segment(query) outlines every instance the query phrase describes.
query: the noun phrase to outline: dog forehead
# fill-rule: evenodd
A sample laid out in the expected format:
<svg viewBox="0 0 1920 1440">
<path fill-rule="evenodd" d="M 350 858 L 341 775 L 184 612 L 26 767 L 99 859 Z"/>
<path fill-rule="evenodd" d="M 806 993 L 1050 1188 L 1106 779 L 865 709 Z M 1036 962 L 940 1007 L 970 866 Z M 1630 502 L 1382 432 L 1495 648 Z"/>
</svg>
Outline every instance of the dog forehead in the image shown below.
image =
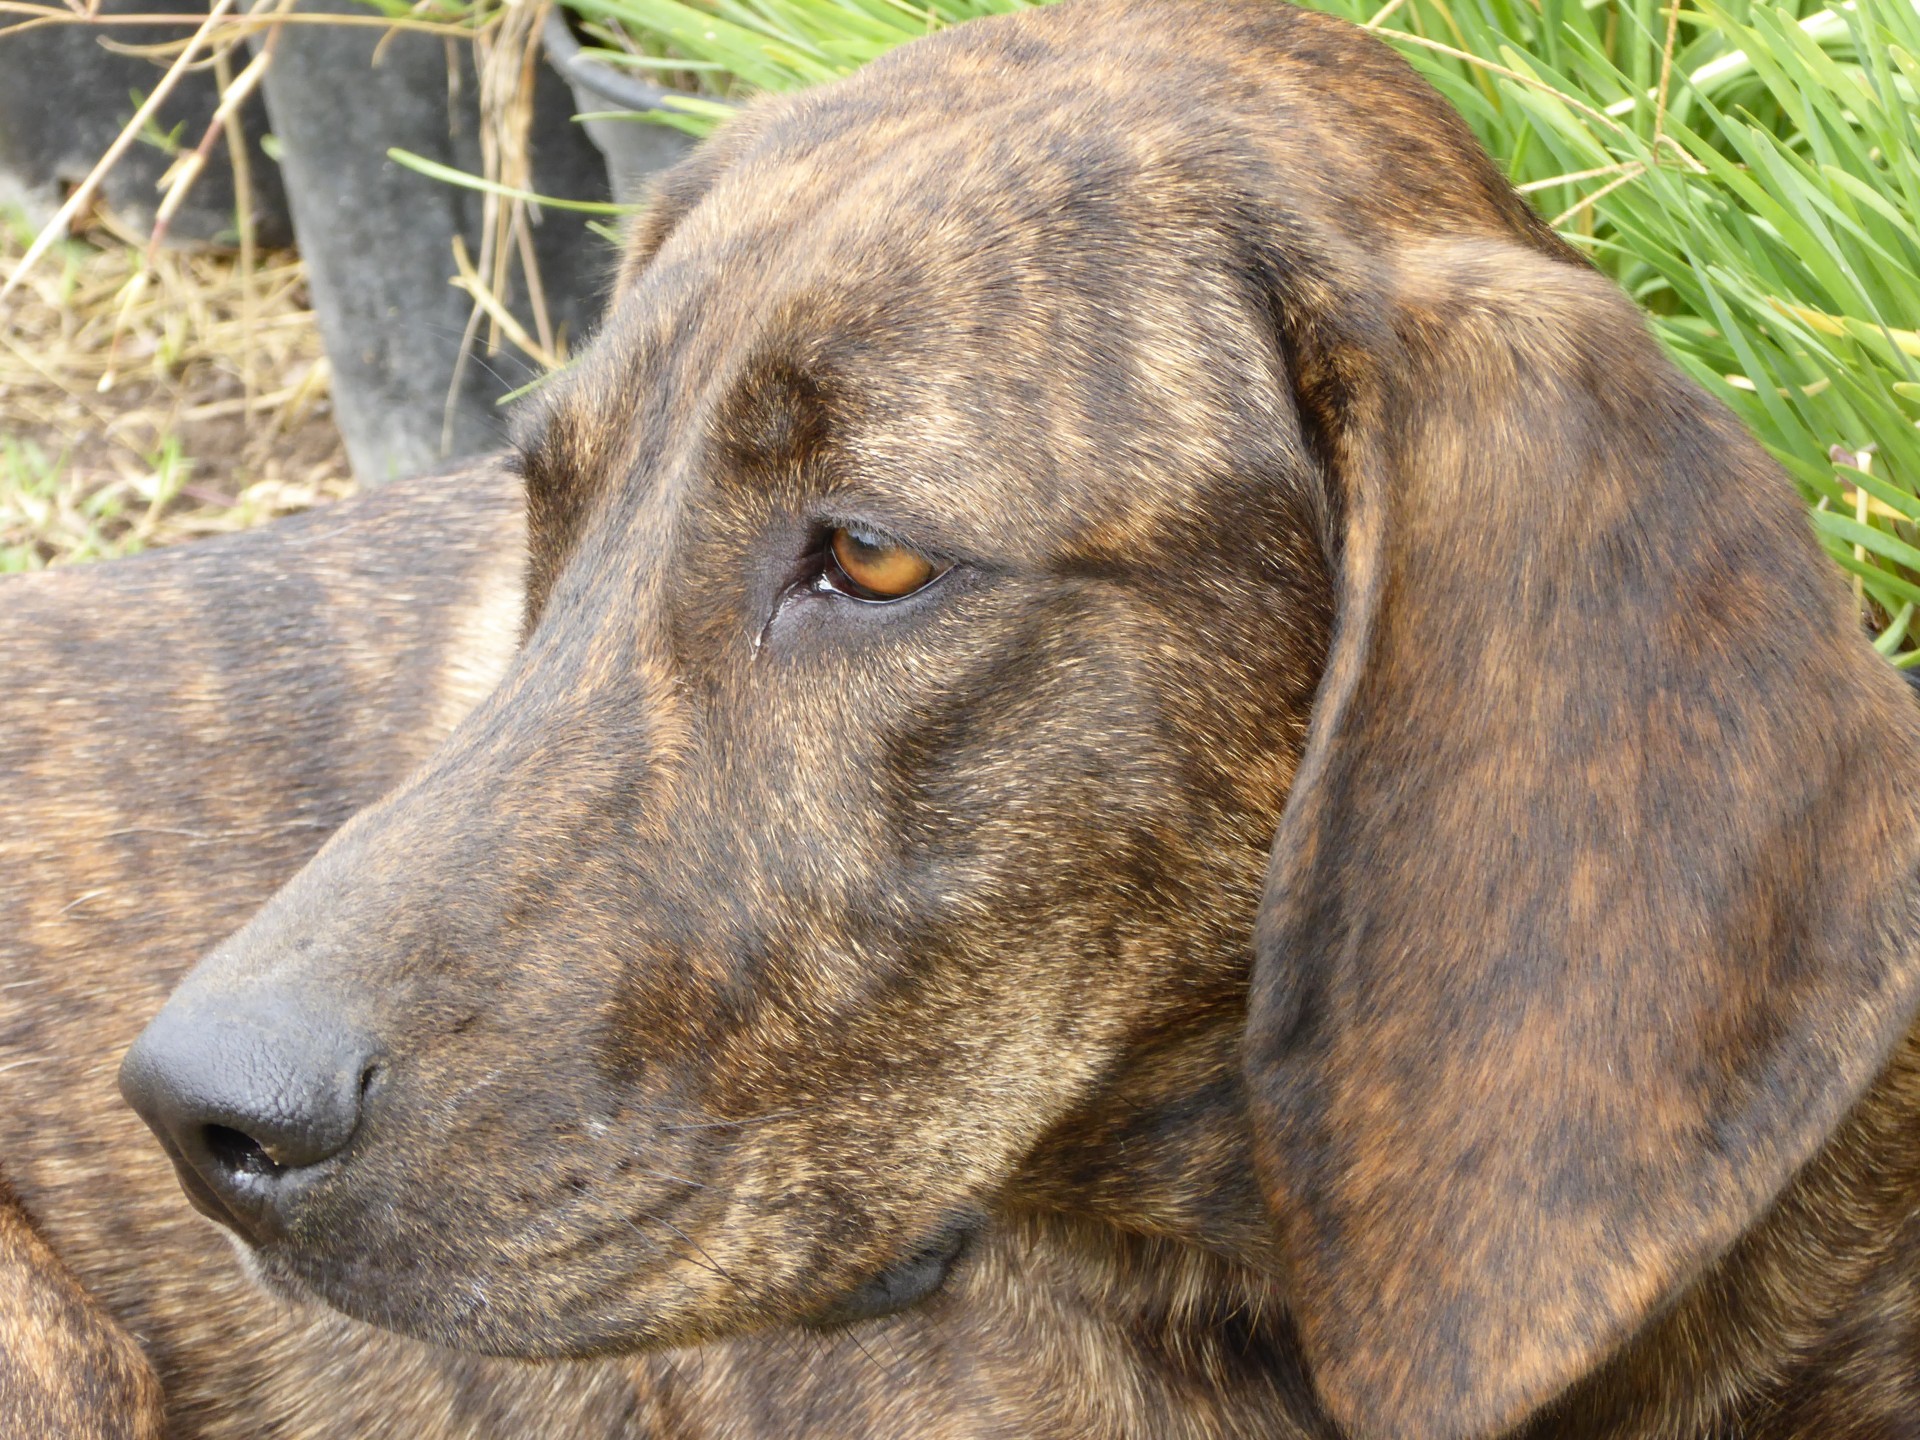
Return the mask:
<svg viewBox="0 0 1920 1440">
<path fill-rule="evenodd" d="M 1262 446 L 1297 433 L 1277 348 L 1235 276 L 1198 255 L 1189 235 L 1149 238 L 1139 226 L 1105 245 L 1070 223 L 1016 228 L 974 246 L 916 261 L 912 235 L 875 237 L 873 249 L 893 257 L 868 266 L 834 261 L 770 305 L 780 320 L 759 330 L 751 356 L 714 391 L 694 423 L 703 440 L 700 462 L 681 471 L 696 491 L 771 491 L 803 505 L 814 498 L 857 514 L 865 506 L 1008 556 L 1025 549 L 1034 560 L 1082 547 L 1091 534 L 1147 536 L 1177 517 L 1207 511 L 1209 486 L 1230 482 Z"/>
<path fill-rule="evenodd" d="M 1182 480 L 1231 473 L 1252 437 L 1298 437 L 1271 323 L 1246 255 L 1246 177 L 1271 165 L 1270 135 L 1254 136 L 1222 110 L 1222 86 L 1244 95 L 1227 19 L 1271 25 L 1270 7 L 1192 0 L 1131 6 L 1093 3 L 971 24 L 900 50 L 835 85 L 758 104 L 719 136 L 681 182 L 669 182 L 647 261 L 633 266 L 613 319 L 574 379 L 552 388 L 545 443 L 529 446 L 534 465 L 562 489 L 621 492 L 638 502 L 712 474 L 693 458 L 703 436 L 754 429 L 771 376 L 799 377 L 821 402 L 851 473 L 947 511 L 1024 506 L 1029 525 L 1074 510 L 1139 531 L 1148 513 L 1199 508 L 1198 488 Z M 1203 21 L 1213 47 L 1187 45 Z"/>
<path fill-rule="evenodd" d="M 628 296 L 634 340 L 618 367 L 642 382 L 570 386 L 565 404 L 601 413 L 574 426 L 604 433 L 638 414 L 656 436 L 676 433 L 681 455 L 636 482 L 657 494 L 661 472 L 727 486 L 783 483 L 799 450 L 829 451 L 833 462 L 809 473 L 893 498 L 907 514 L 1015 512 L 1030 529 L 1067 515 L 1137 525 L 1187 496 L 1183 478 L 1229 473 L 1255 433 L 1271 433 L 1291 416 L 1270 326 L 1187 157 L 1153 135 L 1119 135 L 1081 119 L 1014 137 L 969 134 L 964 126 L 936 127 L 868 153 L 861 139 L 763 163 L 739 162 L 677 229 Z"/>
</svg>

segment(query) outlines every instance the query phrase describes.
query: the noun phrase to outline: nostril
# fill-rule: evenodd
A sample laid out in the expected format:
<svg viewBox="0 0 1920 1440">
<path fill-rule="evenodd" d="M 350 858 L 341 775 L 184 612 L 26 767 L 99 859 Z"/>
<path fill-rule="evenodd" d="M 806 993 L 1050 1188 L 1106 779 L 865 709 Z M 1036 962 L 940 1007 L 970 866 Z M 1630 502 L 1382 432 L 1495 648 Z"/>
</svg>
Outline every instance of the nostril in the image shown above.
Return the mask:
<svg viewBox="0 0 1920 1440">
<path fill-rule="evenodd" d="M 282 1174 L 285 1167 L 275 1161 L 266 1148 L 244 1133 L 223 1125 L 209 1124 L 202 1128 L 202 1139 L 207 1151 L 215 1163 L 228 1174 L 253 1176 L 270 1179 Z"/>
<path fill-rule="evenodd" d="M 357 1132 L 363 1109 L 384 1085 L 386 1070 L 362 1036 L 297 1010 L 202 1012 L 174 998 L 129 1051 L 121 1070 L 122 1092 L 162 1141 L 189 1197 L 203 1212 L 258 1245 L 274 1239 L 307 1194 L 338 1173 L 318 1174 L 316 1168 L 343 1155 Z"/>
</svg>

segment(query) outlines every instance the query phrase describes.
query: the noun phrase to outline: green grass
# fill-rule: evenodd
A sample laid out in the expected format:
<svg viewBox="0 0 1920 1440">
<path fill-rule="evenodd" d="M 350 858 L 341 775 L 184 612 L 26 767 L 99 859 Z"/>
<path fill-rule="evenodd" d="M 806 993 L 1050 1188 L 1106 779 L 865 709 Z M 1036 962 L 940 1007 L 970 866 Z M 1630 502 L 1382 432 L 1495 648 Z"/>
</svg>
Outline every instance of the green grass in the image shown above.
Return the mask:
<svg viewBox="0 0 1920 1440">
<path fill-rule="evenodd" d="M 6 511 L 17 511 L 22 518 L 42 529 L 53 519 L 61 497 L 64 456 L 49 457 L 39 445 L 0 433 L 0 506 Z M 42 561 L 39 547 L 29 541 L 0 539 L 0 575 L 38 568 Z M 84 559 L 102 553 L 103 548 L 98 542 L 97 515 L 86 515 L 87 534 L 80 543 L 88 547 Z"/>
<path fill-rule="evenodd" d="M 52 555 L 67 563 L 128 555 L 144 549 L 158 516 L 176 498 L 190 477 L 192 466 L 174 435 L 165 436 L 157 450 L 143 457 L 151 474 L 140 483 L 90 487 L 77 483 L 64 452 L 50 456 L 39 444 L 0 432 L 0 575 L 42 569 Z"/>
<path fill-rule="evenodd" d="M 1408 35 L 1401 49 L 1461 110 L 1512 179 L 1646 309 L 1675 360 L 1729 404 L 1783 463 L 1808 501 L 1821 542 L 1855 580 L 1896 664 L 1920 663 L 1904 617 L 1919 599 L 1920 431 L 1920 149 L 1916 125 L 1920 12 L 1903 0 L 1861 0 L 1846 9 L 1708 0 L 1679 13 L 1670 72 L 1660 104 L 1668 15 L 1652 3 L 1530 5 L 1493 0 L 1471 7 L 1412 0 L 1390 19 Z M 1329 0 L 1326 9 L 1364 20 L 1351 0 Z M 1495 63 L 1508 73 L 1433 48 L 1436 44 Z"/>
<path fill-rule="evenodd" d="M 1674 359 L 1734 409 L 1788 469 L 1807 501 L 1822 545 L 1852 577 L 1883 651 L 1902 666 L 1920 664 L 1920 633 L 1907 633 L 1920 590 L 1920 131 L 1920 10 L 1908 0 L 1858 0 L 1828 10 L 1807 0 L 1701 0 L 1675 14 L 1651 0 L 1402 0 L 1317 0 L 1318 7 L 1378 29 L 1459 108 L 1498 163 L 1549 220 L 1640 302 Z M 568 0 L 639 54 L 629 64 L 691 63 L 709 95 L 672 122 L 699 133 L 726 114 L 713 98 L 795 88 L 841 75 L 899 42 L 978 15 L 1027 8 L 1019 0 Z"/>
<path fill-rule="evenodd" d="M 782 91 L 837 78 L 904 42 L 969 19 L 1033 8 L 1039 0 L 935 0 L 923 5 L 900 0 L 678 0 L 569 0 L 569 7 L 590 20 L 617 22 L 626 37 L 650 42 L 663 58 L 637 57 L 638 64 L 689 69 L 710 75 L 723 90 Z M 614 63 L 635 64 L 636 58 L 612 54 Z"/>
<path fill-rule="evenodd" d="M 758 92 L 790 90 L 841 76 L 902 43 L 968 19 L 1032 8 L 1043 0 L 934 0 L 929 4 L 910 4 L 903 0 L 675 0 L 565 0 L 607 44 L 588 52 L 606 63 L 655 73 L 700 91 L 680 101 L 678 113 L 654 113 L 646 118 L 700 135 L 708 132 L 732 111 L 729 102 Z"/>
</svg>

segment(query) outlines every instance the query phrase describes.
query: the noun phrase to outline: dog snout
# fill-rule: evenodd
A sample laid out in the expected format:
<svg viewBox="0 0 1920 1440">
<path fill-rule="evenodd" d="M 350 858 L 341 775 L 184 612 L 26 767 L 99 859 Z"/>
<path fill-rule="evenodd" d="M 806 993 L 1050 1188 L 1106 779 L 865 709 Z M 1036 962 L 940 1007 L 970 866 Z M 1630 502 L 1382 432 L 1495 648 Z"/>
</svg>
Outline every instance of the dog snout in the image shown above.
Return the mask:
<svg viewBox="0 0 1920 1440">
<path fill-rule="evenodd" d="M 257 1013 L 168 1005 L 141 1036 L 123 1061 L 119 1081 L 126 1100 L 159 1137 L 195 1207 L 256 1245 L 283 1234 L 293 1196 L 316 1169 L 344 1152 L 360 1126 L 365 1099 L 377 1068 L 373 1045 L 362 1035 L 305 1010 L 281 1006 Z"/>
</svg>

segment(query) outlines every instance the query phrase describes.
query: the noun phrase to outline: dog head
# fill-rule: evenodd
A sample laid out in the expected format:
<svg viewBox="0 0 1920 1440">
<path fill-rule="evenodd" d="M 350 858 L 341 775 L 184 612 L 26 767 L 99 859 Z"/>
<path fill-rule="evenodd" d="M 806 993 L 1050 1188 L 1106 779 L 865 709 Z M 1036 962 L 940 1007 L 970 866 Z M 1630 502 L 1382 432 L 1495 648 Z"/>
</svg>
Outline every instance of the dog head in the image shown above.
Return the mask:
<svg viewBox="0 0 1920 1440">
<path fill-rule="evenodd" d="M 1511 1422 L 1597 1362 L 1750 1224 L 1870 1079 L 1913 1012 L 1915 818 L 1885 771 L 1916 739 L 1901 685 L 1869 652 L 1781 477 L 1748 437 L 1661 357 L 1625 301 L 1544 231 L 1437 97 L 1373 40 L 1326 18 L 1250 0 L 1080 0 L 913 44 L 838 85 L 756 107 L 669 178 L 639 231 L 606 332 L 525 425 L 531 536 L 526 639 L 505 680 L 415 777 L 344 829 L 299 878 L 190 977 L 127 1061 L 126 1079 L 202 1206 L 250 1240 L 264 1274 L 366 1318 L 458 1345 L 530 1355 L 582 1354 L 888 1312 L 935 1290 L 971 1231 L 1026 1191 L 1227 1249 L 1280 1274 L 1327 1405 L 1357 1433 L 1478 1434 Z M 1139 1116 L 1132 1144 L 1048 1170 L 1059 1136 L 1097 1130 L 1119 1094 Z"/>
</svg>

